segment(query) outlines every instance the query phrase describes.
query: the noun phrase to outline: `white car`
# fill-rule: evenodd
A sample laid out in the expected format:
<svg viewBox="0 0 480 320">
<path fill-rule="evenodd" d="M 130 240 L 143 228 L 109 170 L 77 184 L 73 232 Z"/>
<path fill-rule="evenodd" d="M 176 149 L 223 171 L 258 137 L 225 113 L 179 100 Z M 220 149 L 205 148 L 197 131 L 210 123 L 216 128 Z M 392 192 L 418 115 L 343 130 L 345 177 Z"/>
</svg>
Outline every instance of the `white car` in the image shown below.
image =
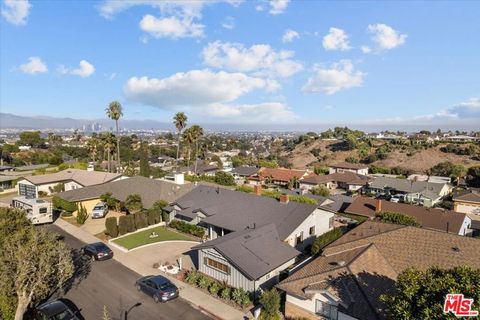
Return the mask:
<svg viewBox="0 0 480 320">
<path fill-rule="evenodd" d="M 93 219 L 98 218 L 102 218 L 106 216 L 109 210 L 108 205 L 104 202 L 100 202 L 96 204 L 92 211 L 91 215 Z"/>
<path fill-rule="evenodd" d="M 392 196 L 392 199 L 391 197 L 390 202 L 398 203 L 400 202 L 404 202 L 404 197 L 405 199 L 404 195 L 397 195 L 399 194 Z"/>
</svg>

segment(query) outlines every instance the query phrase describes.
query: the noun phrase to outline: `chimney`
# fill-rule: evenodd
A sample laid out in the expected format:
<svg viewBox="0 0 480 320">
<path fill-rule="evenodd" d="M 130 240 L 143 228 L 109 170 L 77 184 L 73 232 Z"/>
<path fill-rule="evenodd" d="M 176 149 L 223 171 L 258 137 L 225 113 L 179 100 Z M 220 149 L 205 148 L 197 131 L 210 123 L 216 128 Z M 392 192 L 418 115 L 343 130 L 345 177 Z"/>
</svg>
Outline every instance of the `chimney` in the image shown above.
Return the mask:
<svg viewBox="0 0 480 320">
<path fill-rule="evenodd" d="M 261 196 L 262 192 L 262 186 L 260 185 L 255 185 L 254 188 L 254 194 L 260 196 Z"/>
<path fill-rule="evenodd" d="M 377 199 L 376 201 L 375 212 L 378 213 L 382 212 L 382 201 L 381 199 Z"/>
<path fill-rule="evenodd" d="M 289 201 L 289 196 L 287 194 L 284 194 L 280 195 L 280 203 L 285 203 L 286 205 Z"/>
</svg>

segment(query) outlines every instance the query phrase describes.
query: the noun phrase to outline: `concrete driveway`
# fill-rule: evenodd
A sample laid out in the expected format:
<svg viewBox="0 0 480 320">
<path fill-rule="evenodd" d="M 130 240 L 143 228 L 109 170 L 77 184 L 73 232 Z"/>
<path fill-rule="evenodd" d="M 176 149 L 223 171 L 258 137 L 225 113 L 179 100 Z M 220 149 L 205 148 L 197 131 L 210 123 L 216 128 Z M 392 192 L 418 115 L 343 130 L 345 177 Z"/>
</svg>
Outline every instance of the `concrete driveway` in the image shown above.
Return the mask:
<svg viewBox="0 0 480 320">
<path fill-rule="evenodd" d="M 118 212 L 110 210 L 109 212 L 104 218 L 92 219 L 90 214 L 85 223 L 85 224 L 80 227 L 82 229 L 88 232 L 93 235 L 95 235 L 102 232 L 106 229 L 105 226 L 105 221 L 107 217 L 118 217 L 116 218 L 126 214 Z"/>
</svg>

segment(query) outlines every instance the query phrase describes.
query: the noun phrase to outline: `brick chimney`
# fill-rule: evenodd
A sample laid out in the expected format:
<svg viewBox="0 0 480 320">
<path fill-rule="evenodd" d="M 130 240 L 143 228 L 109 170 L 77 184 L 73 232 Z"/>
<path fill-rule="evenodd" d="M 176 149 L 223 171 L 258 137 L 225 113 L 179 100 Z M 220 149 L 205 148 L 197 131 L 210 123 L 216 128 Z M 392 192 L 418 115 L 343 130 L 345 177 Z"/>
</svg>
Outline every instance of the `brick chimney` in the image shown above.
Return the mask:
<svg viewBox="0 0 480 320">
<path fill-rule="evenodd" d="M 281 194 L 283 195 L 280 195 L 280 203 L 285 203 L 285 204 L 289 203 L 289 196 L 285 194 Z"/>
<path fill-rule="evenodd" d="M 262 195 L 262 186 L 260 185 L 255 185 L 254 188 L 254 194 L 260 196 Z"/>
<path fill-rule="evenodd" d="M 381 199 L 377 199 L 376 201 L 375 212 L 378 213 L 382 212 L 382 201 Z"/>
</svg>

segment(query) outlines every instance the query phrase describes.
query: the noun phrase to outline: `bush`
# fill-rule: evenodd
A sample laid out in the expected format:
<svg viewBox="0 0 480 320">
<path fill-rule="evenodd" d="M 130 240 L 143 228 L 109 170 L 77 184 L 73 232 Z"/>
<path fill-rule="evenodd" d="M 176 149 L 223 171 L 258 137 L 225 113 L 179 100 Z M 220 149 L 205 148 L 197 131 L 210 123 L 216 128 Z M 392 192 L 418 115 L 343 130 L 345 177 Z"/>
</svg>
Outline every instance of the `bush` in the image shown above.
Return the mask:
<svg viewBox="0 0 480 320">
<path fill-rule="evenodd" d="M 77 223 L 83 225 L 87 219 L 88 216 L 86 208 L 81 204 L 79 204 L 78 207 L 77 211 L 77 215 L 76 219 Z"/>
<path fill-rule="evenodd" d="M 243 308 L 244 307 L 248 306 L 251 302 L 249 295 L 250 294 L 241 288 L 235 288 L 232 293 L 232 300 L 237 304 Z"/>
<path fill-rule="evenodd" d="M 376 216 L 379 221 L 383 222 L 396 224 L 410 226 L 419 226 L 419 223 L 417 222 L 415 218 L 400 213 L 387 211 L 385 212 L 377 213 Z"/>
<path fill-rule="evenodd" d="M 117 221 L 117 217 L 107 217 L 105 221 L 106 233 L 110 236 L 114 238 L 118 236 L 118 230 Z"/>
<path fill-rule="evenodd" d="M 135 219 L 134 215 L 131 214 L 126 216 L 127 224 L 127 232 L 132 232 L 136 231 L 135 220 Z"/>
<path fill-rule="evenodd" d="M 168 205 L 168 202 L 164 200 L 159 200 L 157 201 L 153 204 L 151 209 L 154 209 L 160 211 L 166 206 Z"/>
<path fill-rule="evenodd" d="M 161 221 L 163 221 L 167 223 L 169 222 L 170 218 L 169 219 L 169 214 L 166 212 L 162 212 L 161 215 L 162 216 Z"/>
<path fill-rule="evenodd" d="M 135 228 L 138 229 L 144 228 L 148 226 L 144 212 L 138 212 L 133 215 L 134 216 Z"/>
<path fill-rule="evenodd" d="M 231 288 L 229 287 L 225 287 L 221 289 L 220 296 L 223 299 L 228 299 L 228 301 L 231 297 Z"/>
<path fill-rule="evenodd" d="M 129 232 L 128 229 L 128 220 L 127 216 L 123 215 L 119 217 L 118 226 L 118 231 L 119 235 L 123 235 Z"/>
<path fill-rule="evenodd" d="M 147 221 L 149 226 L 152 225 L 154 225 L 156 222 L 156 213 L 158 212 L 151 210 L 147 212 Z"/>
<path fill-rule="evenodd" d="M 211 295 L 212 294 L 213 296 L 217 296 L 217 293 L 218 295 L 220 289 L 220 285 L 217 281 L 213 281 L 210 285 L 208 289 Z"/>
<path fill-rule="evenodd" d="M 254 192 L 254 188 L 252 186 L 246 185 L 243 185 L 236 187 L 236 191 L 238 191 L 246 193 L 252 193 Z"/>
<path fill-rule="evenodd" d="M 275 320 L 280 319 L 279 315 L 280 303 L 280 296 L 278 292 L 274 287 L 270 290 L 264 291 L 260 298 L 260 302 L 262 305 L 262 310 L 261 314 L 260 319 L 265 320 Z"/>
<path fill-rule="evenodd" d="M 317 237 L 314 242 L 312 246 L 311 252 L 313 255 L 318 253 L 326 246 L 341 237 L 343 234 L 342 230 L 340 228 L 336 228 L 323 234 Z"/>
<path fill-rule="evenodd" d="M 289 200 L 297 202 L 309 204 L 313 205 L 317 205 L 318 204 L 316 200 L 305 196 L 299 195 L 289 195 Z"/>
<path fill-rule="evenodd" d="M 321 185 L 320 186 L 312 188 L 310 191 L 313 195 L 317 195 L 321 196 L 326 197 L 330 196 L 330 192 L 325 186 Z"/>
<path fill-rule="evenodd" d="M 173 228 L 185 233 L 193 235 L 199 238 L 203 238 L 203 237 L 205 233 L 205 229 L 201 227 L 187 223 L 183 221 L 177 220 L 173 220 L 169 223 L 169 227 Z"/>
<path fill-rule="evenodd" d="M 194 270 L 192 270 L 188 272 L 185 278 L 185 281 L 190 284 L 195 285 L 197 284 L 200 274 L 196 271 Z"/>
<path fill-rule="evenodd" d="M 197 284 L 199 288 L 203 289 L 207 289 L 210 285 L 210 280 L 205 276 L 201 274 L 200 273 L 197 280 Z"/>
<path fill-rule="evenodd" d="M 125 206 L 129 212 L 135 212 L 140 211 L 143 207 L 141 196 L 138 194 L 132 194 L 128 196 L 127 197 L 125 201 Z"/>
<path fill-rule="evenodd" d="M 60 210 L 64 210 L 71 213 L 77 210 L 77 206 L 76 204 L 65 200 L 57 196 L 54 196 L 52 200 L 53 206 L 56 209 Z"/>
<path fill-rule="evenodd" d="M 226 186 L 233 186 L 235 185 L 235 181 L 233 176 L 231 174 L 221 171 L 219 171 L 215 173 L 215 180 L 214 178 L 215 183 Z"/>
</svg>

